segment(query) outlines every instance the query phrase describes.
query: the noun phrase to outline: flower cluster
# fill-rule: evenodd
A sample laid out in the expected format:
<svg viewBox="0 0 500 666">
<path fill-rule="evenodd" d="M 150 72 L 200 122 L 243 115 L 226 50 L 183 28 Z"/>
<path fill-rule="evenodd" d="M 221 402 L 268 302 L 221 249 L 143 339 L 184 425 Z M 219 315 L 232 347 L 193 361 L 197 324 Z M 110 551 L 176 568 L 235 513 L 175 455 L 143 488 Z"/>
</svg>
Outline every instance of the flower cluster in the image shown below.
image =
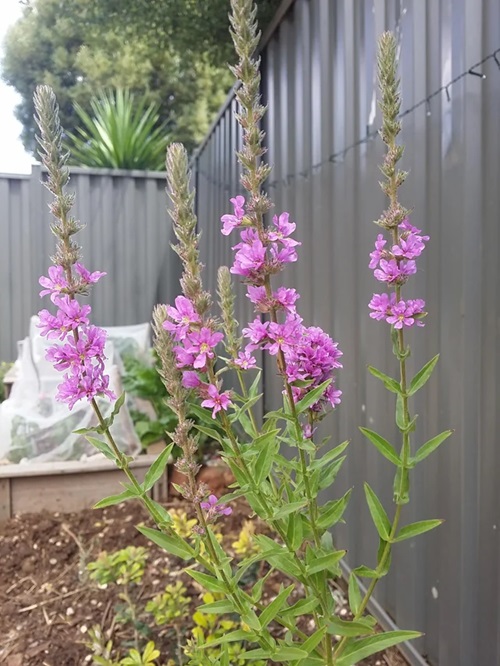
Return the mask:
<svg viewBox="0 0 500 666">
<path fill-rule="evenodd" d="M 207 521 L 212 522 L 216 520 L 218 516 L 222 515 L 226 516 L 232 514 L 232 508 L 231 508 L 224 504 L 218 504 L 218 498 L 212 494 L 208 496 L 208 500 L 200 503 L 201 508 L 207 513 L 205 514 Z"/>
<path fill-rule="evenodd" d="M 259 229 L 253 224 L 250 216 L 245 217 L 245 200 L 241 196 L 230 200 L 235 208 L 235 214 L 222 216 L 222 232 L 226 235 L 238 226 L 243 226 L 240 243 L 233 247 L 236 253 L 231 273 L 244 276 L 247 286 L 247 296 L 254 305 L 256 313 L 271 315 L 266 321 L 259 316 L 243 330 L 243 335 L 248 341 L 245 348 L 232 363 L 244 370 L 254 367 L 256 362 L 251 352 L 261 348 L 273 356 L 281 355 L 284 378 L 291 388 L 294 401 L 298 402 L 310 391 L 329 379 L 329 384 L 322 395 L 312 407 L 313 412 L 319 413 L 329 405 L 333 407 L 340 402 L 341 391 L 334 387 L 334 370 L 342 367 L 339 360 L 342 354 L 337 344 L 319 327 L 306 327 L 296 310 L 296 302 L 300 297 L 296 290 L 282 286 L 273 291 L 270 286 L 268 276 L 281 270 L 284 264 L 297 261 L 296 247 L 301 244 L 291 237 L 296 227 L 286 212 L 274 216 L 269 229 Z M 312 436 L 312 432 L 304 436 Z"/>
<path fill-rule="evenodd" d="M 289 214 L 285 212 L 278 217 L 276 214 L 273 218 L 273 227 L 260 233 L 251 224 L 251 220 L 246 221 L 247 226 L 242 230 L 240 236 L 241 242 L 231 248 L 236 251 L 233 265 L 230 270 L 233 274 L 243 276 L 246 281 L 255 285 L 263 285 L 266 276 L 281 271 L 285 263 L 297 262 L 297 253 L 295 247 L 301 244 L 290 237 L 296 227 L 295 223 L 289 221 Z M 235 209 L 235 215 L 224 215 L 221 219 L 223 224 L 222 233 L 228 235 L 236 226 L 240 226 L 245 222 L 244 199 L 241 195 L 231 200 Z M 234 204 L 238 199 L 238 207 Z"/>
<path fill-rule="evenodd" d="M 183 370 L 183 378 L 182 382 L 185 388 L 196 389 L 202 401 L 202 407 L 211 408 L 213 419 L 220 410 L 226 411 L 231 404 L 229 392 L 220 392 L 220 386 L 216 383 L 203 381 L 199 374 L 203 376 L 210 372 L 215 356 L 215 348 L 223 340 L 223 334 L 214 330 L 203 321 L 190 299 L 181 295 L 175 298 L 175 307 L 167 305 L 166 310 L 168 317 L 163 324 L 163 328 L 169 332 L 178 344 L 173 349 L 175 353 L 178 368 Z"/>
<path fill-rule="evenodd" d="M 88 305 L 81 305 L 74 297 L 74 293 L 82 293 L 90 285 L 97 282 L 105 273 L 97 272 L 90 273 L 82 264 L 76 263 L 74 267 L 79 278 L 71 285 L 67 279 L 63 267 L 58 265 L 49 267 L 48 277 L 42 276 L 38 282 L 44 288 L 40 293 L 41 297 L 49 295 L 52 302 L 57 308 L 55 316 L 45 309 L 39 312 L 39 326 L 41 335 L 50 339 L 59 340 L 61 344 L 55 344 L 47 349 L 46 357 L 58 371 L 66 371 L 63 382 L 59 385 L 56 397 L 59 401 L 68 403 L 70 410 L 81 399 L 93 400 L 97 396 L 105 396 L 112 400 L 116 398 L 109 388 L 109 376 L 104 373 L 106 331 L 90 324 L 89 317 L 92 308 Z"/>
<path fill-rule="evenodd" d="M 416 260 L 425 248 L 425 243 L 429 240 L 429 236 L 421 236 L 422 232 L 405 219 L 398 226 L 397 242 L 390 247 L 386 247 L 388 242 L 382 234 L 378 235 L 375 244 L 375 250 L 370 253 L 370 260 L 369 267 L 374 270 L 374 276 L 378 280 L 397 290 L 402 285 L 417 271 Z M 425 315 L 425 302 L 421 299 L 409 300 L 405 301 L 398 298 L 395 292 L 390 293 L 374 294 L 369 304 L 371 310 L 370 317 L 379 320 L 384 320 L 398 329 L 415 325 L 424 326 L 422 319 Z"/>
</svg>

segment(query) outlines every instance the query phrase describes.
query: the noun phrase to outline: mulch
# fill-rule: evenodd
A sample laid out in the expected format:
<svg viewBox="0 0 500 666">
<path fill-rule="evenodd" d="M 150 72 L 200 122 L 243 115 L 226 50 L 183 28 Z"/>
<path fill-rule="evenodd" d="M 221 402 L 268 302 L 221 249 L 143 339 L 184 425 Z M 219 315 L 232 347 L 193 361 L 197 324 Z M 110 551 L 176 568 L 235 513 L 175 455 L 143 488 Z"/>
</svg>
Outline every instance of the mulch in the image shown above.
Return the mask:
<svg viewBox="0 0 500 666">
<path fill-rule="evenodd" d="M 113 551 L 129 546 L 147 546 L 150 552 L 139 593 L 142 605 L 162 591 L 166 584 L 182 580 L 197 604 L 202 591 L 182 570 L 182 562 L 149 543 L 135 528 L 140 523 L 149 524 L 148 517 L 139 503 L 130 502 L 100 510 L 91 509 L 69 514 L 43 512 L 18 516 L 0 526 L 0 663 L 6 666 L 76 666 L 93 663 L 86 642 L 89 628 L 98 623 L 106 631 L 111 629 L 114 646 L 130 644 L 131 632 L 126 626 L 114 623 L 114 605 L 119 602 L 117 588 L 113 584 L 102 590 L 87 577 L 86 564 L 95 559 L 102 550 Z M 224 523 L 224 543 L 235 541 L 244 520 L 249 519 L 250 509 L 241 500 Z M 162 655 L 163 663 L 177 654 L 172 632 L 152 626 L 152 637 Z M 397 650 L 391 650 L 360 662 L 364 666 L 408 666 Z M 341 586 L 334 590 L 338 601 L 337 611 L 344 620 L 351 615 Z M 270 577 L 264 600 L 275 595 L 285 577 L 277 572 Z M 179 499 L 165 505 L 171 507 L 190 509 Z"/>
</svg>

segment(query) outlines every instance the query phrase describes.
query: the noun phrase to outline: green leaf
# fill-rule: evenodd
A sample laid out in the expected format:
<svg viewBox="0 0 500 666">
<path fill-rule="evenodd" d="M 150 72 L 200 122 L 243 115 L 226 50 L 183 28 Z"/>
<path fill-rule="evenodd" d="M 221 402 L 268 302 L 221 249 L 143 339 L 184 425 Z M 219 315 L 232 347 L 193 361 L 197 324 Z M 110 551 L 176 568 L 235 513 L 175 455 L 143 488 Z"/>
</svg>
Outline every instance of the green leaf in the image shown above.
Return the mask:
<svg viewBox="0 0 500 666">
<path fill-rule="evenodd" d="M 290 661 L 300 659 L 308 656 L 308 652 L 303 649 L 295 647 L 289 646 L 280 646 L 277 651 L 272 654 L 271 660 L 275 662 L 279 662 Z"/>
<path fill-rule="evenodd" d="M 365 635 L 374 633 L 374 628 L 367 622 L 362 619 L 355 621 L 346 621 L 335 617 L 328 623 L 328 631 L 329 633 L 347 637 Z"/>
<path fill-rule="evenodd" d="M 355 574 L 361 577 L 372 578 L 380 578 L 381 576 L 377 570 L 362 565 L 355 568 L 353 571 Z"/>
<path fill-rule="evenodd" d="M 306 499 L 303 500 L 289 503 L 281 507 L 273 513 L 273 518 L 277 520 L 285 517 L 291 513 L 293 513 L 299 510 L 304 507 L 307 503 Z"/>
<path fill-rule="evenodd" d="M 364 483 L 365 495 L 372 519 L 381 538 L 385 541 L 389 541 L 390 539 L 391 524 L 387 515 L 380 501 L 367 482 Z"/>
<path fill-rule="evenodd" d="M 359 428 L 362 433 L 375 447 L 382 455 L 396 466 L 400 466 L 400 460 L 398 455 L 394 448 L 387 440 L 377 433 L 367 428 L 361 427 Z"/>
<path fill-rule="evenodd" d="M 278 419 L 289 421 L 287 422 L 295 423 L 295 421 L 293 417 L 289 414 L 285 413 L 281 408 L 280 410 L 268 412 L 264 417 L 266 419 L 275 419 L 280 420 Z"/>
<path fill-rule="evenodd" d="M 180 537 L 167 535 L 155 529 L 143 526 L 138 526 L 137 528 L 141 533 L 166 551 L 184 560 L 191 559 L 195 556 L 195 552 L 193 548 Z"/>
<path fill-rule="evenodd" d="M 327 529 L 338 522 L 341 518 L 347 506 L 352 490 L 350 488 L 342 498 L 329 502 L 323 507 L 320 510 L 320 516 L 317 522 L 317 526 L 321 529 Z"/>
<path fill-rule="evenodd" d="M 113 423 L 115 418 L 119 413 L 125 401 L 126 395 L 125 391 L 124 393 L 123 391 L 120 396 L 118 398 L 115 403 L 112 411 L 109 417 L 109 425 L 110 427 Z"/>
<path fill-rule="evenodd" d="M 289 607 L 282 611 L 282 615 L 288 617 L 296 617 L 300 615 L 307 615 L 312 613 L 319 603 L 318 599 L 314 597 L 309 598 L 301 599 L 295 605 Z"/>
<path fill-rule="evenodd" d="M 438 354 L 430 360 L 414 377 L 411 381 L 408 391 L 408 395 L 412 395 L 416 393 L 419 389 L 423 387 L 430 377 L 436 364 L 437 364 L 439 358 L 439 354 Z"/>
<path fill-rule="evenodd" d="M 296 515 L 298 516 L 291 515 L 288 520 L 287 535 L 288 542 L 293 550 L 298 550 L 302 544 L 303 538 L 303 521 L 304 517 L 303 514 Z"/>
<path fill-rule="evenodd" d="M 433 451 L 437 449 L 454 431 L 452 430 L 448 430 L 441 433 L 428 441 L 419 448 L 416 453 L 411 459 L 411 463 L 416 463 L 420 462 L 430 455 Z"/>
<path fill-rule="evenodd" d="M 272 467 L 274 457 L 279 449 L 279 442 L 276 438 L 276 434 L 280 431 L 275 430 L 265 435 L 265 440 L 261 445 L 261 449 L 256 460 L 254 470 L 256 484 L 260 485 L 264 479 L 266 479 L 270 472 Z"/>
<path fill-rule="evenodd" d="M 189 413 L 194 415 L 207 425 L 213 429 L 214 420 L 212 418 L 210 411 L 195 404 L 189 403 Z"/>
<path fill-rule="evenodd" d="M 344 451 L 349 444 L 351 440 L 346 440 L 336 447 L 327 452 L 320 458 L 316 459 L 308 466 L 311 471 L 322 468 L 327 465 L 333 460 L 339 457 Z"/>
<path fill-rule="evenodd" d="M 429 520 L 426 520 L 413 523 L 403 527 L 400 529 L 397 536 L 394 540 L 398 542 L 408 539 L 436 528 L 444 522 L 442 519 L 433 519 Z"/>
<path fill-rule="evenodd" d="M 148 492 L 161 477 L 164 472 L 174 445 L 174 443 L 171 443 L 160 453 L 149 469 L 145 476 L 145 479 L 142 485 L 145 492 Z"/>
<path fill-rule="evenodd" d="M 295 586 L 293 584 L 281 590 L 274 600 L 269 604 L 266 607 L 259 616 L 260 623 L 263 628 L 267 627 L 270 623 L 282 609 Z"/>
<path fill-rule="evenodd" d="M 254 398 L 258 393 L 260 378 L 261 380 L 262 371 L 259 370 L 253 382 L 248 391 L 248 394 L 250 398 Z"/>
<path fill-rule="evenodd" d="M 397 394 L 401 393 L 401 386 L 399 382 L 380 371 L 372 366 L 368 366 L 368 371 L 375 377 L 381 381 L 388 390 L 392 392 Z"/>
<path fill-rule="evenodd" d="M 335 571 L 337 570 L 337 566 L 339 561 L 345 556 L 346 552 L 345 550 L 341 550 L 332 552 L 324 556 L 314 559 L 311 564 L 307 564 L 307 572 L 310 574 L 316 573 L 320 571 L 333 569 Z"/>
<path fill-rule="evenodd" d="M 203 613 L 208 614 L 213 614 L 220 615 L 234 612 L 234 606 L 231 601 L 224 599 L 221 600 L 205 604 L 198 606 L 196 610 Z"/>
<path fill-rule="evenodd" d="M 336 662 L 336 666 L 355 666 L 359 661 L 376 653 L 403 642 L 417 638 L 423 635 L 419 632 L 411 631 L 390 631 L 367 638 L 358 640 L 348 644 L 343 653 Z"/>
<path fill-rule="evenodd" d="M 214 577 L 210 575 L 202 573 L 198 571 L 190 569 L 186 569 L 185 572 L 206 589 L 211 592 L 217 592 L 227 594 L 228 591 L 225 584 L 221 581 Z"/>
<path fill-rule="evenodd" d="M 222 436 L 218 431 L 211 427 L 204 426 L 199 424 L 195 424 L 195 429 L 201 432 L 209 437 L 209 438 L 222 444 Z"/>
<path fill-rule="evenodd" d="M 240 641 L 244 641 L 253 642 L 257 637 L 254 632 L 249 632 L 240 629 L 230 632 L 219 638 L 210 641 L 201 646 L 200 645 L 200 649 L 212 648 L 222 644 L 231 642 Z"/>
<path fill-rule="evenodd" d="M 401 467 L 397 469 L 394 481 L 394 500 L 396 504 L 405 504 L 409 502 L 409 473 L 407 468 L 401 468 Z"/>
<path fill-rule="evenodd" d="M 317 647 L 323 638 L 327 630 L 327 626 L 323 626 L 315 632 L 302 644 L 302 648 L 309 654 Z"/>
<path fill-rule="evenodd" d="M 396 424 L 398 428 L 401 432 L 407 432 L 408 425 L 406 422 L 406 417 L 404 407 L 404 402 L 402 394 L 398 394 L 396 398 L 396 407 L 395 418 Z"/>
<path fill-rule="evenodd" d="M 305 395 L 295 406 L 295 410 L 298 415 L 303 412 L 320 399 L 326 389 L 331 383 L 333 379 L 328 379 L 312 390 Z"/>
<path fill-rule="evenodd" d="M 86 439 L 96 448 L 107 458 L 111 460 L 116 462 L 116 458 L 115 454 L 111 448 L 110 445 L 105 442 L 93 437 L 87 435 Z"/>
<path fill-rule="evenodd" d="M 356 615 L 361 607 L 362 599 L 358 581 L 354 573 L 352 571 L 349 576 L 348 587 L 348 594 L 349 606 L 353 614 Z"/>
<path fill-rule="evenodd" d="M 127 500 L 133 497 L 137 497 L 137 494 L 131 490 L 127 489 L 119 494 L 109 496 L 101 500 L 94 505 L 93 509 L 98 509 L 118 504 Z"/>
</svg>

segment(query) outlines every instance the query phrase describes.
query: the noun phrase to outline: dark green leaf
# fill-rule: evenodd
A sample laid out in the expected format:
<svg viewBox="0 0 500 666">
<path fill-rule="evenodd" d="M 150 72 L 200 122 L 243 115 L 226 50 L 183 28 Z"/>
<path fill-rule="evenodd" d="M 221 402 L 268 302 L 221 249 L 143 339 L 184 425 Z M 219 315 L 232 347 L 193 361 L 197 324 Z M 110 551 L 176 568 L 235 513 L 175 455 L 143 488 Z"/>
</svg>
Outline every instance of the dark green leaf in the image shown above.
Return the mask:
<svg viewBox="0 0 500 666">
<path fill-rule="evenodd" d="M 368 366 L 368 369 L 371 374 L 382 382 L 387 389 L 396 394 L 401 393 L 401 387 L 399 382 L 373 367 L 374 366 Z"/>
<path fill-rule="evenodd" d="M 315 460 L 310 464 L 309 469 L 313 471 L 322 468 L 327 465 L 333 460 L 342 454 L 350 442 L 351 441 L 347 440 L 342 443 L 336 447 L 325 453 L 322 457 Z"/>
<path fill-rule="evenodd" d="M 347 506 L 352 490 L 351 488 L 341 499 L 328 502 L 325 506 L 320 508 L 320 516 L 317 522 L 317 526 L 321 529 L 327 529 L 338 522 L 341 518 Z"/>
<path fill-rule="evenodd" d="M 299 600 L 296 604 L 285 609 L 281 614 L 288 617 L 296 617 L 300 615 L 307 615 L 312 613 L 319 604 L 319 600 L 313 596 L 309 598 Z"/>
<path fill-rule="evenodd" d="M 293 502 L 286 504 L 275 511 L 272 517 L 277 520 L 285 517 L 291 513 L 298 511 L 302 508 L 307 504 L 307 500 L 300 500 L 302 501 Z"/>
<path fill-rule="evenodd" d="M 326 632 L 327 628 L 325 625 L 315 632 L 303 643 L 302 647 L 309 655 L 317 647 L 323 638 Z"/>
<path fill-rule="evenodd" d="M 297 414 L 301 414 L 303 412 L 320 399 L 326 389 L 331 383 L 333 379 L 329 379 L 324 382 L 307 393 L 295 406 L 295 410 Z"/>
<path fill-rule="evenodd" d="M 406 432 L 408 425 L 406 422 L 406 416 L 404 406 L 404 401 L 402 396 L 399 393 L 396 398 L 396 405 L 395 420 L 398 427 L 401 432 Z"/>
<path fill-rule="evenodd" d="M 400 460 L 396 451 L 388 441 L 376 432 L 360 426 L 360 430 L 365 436 L 385 458 L 397 466 L 400 464 Z"/>
<path fill-rule="evenodd" d="M 263 628 L 267 627 L 285 605 L 288 598 L 295 586 L 293 584 L 281 590 L 274 600 L 269 604 L 266 607 L 259 616 L 260 623 Z"/>
<path fill-rule="evenodd" d="M 441 433 L 428 441 L 418 449 L 415 455 L 411 458 L 411 462 L 416 463 L 420 462 L 428 456 L 435 450 L 455 431 L 452 430 L 448 430 Z"/>
<path fill-rule="evenodd" d="M 271 656 L 271 660 L 275 662 L 283 662 L 295 660 L 303 658 L 308 656 L 308 652 L 303 649 L 297 647 L 287 646 L 282 646 Z"/>
<path fill-rule="evenodd" d="M 240 641 L 244 641 L 253 642 L 257 638 L 256 634 L 252 632 L 248 632 L 240 629 L 226 634 L 222 637 L 208 642 L 201 646 L 200 645 L 201 649 L 212 648 L 222 644 L 231 642 Z M 189 570 L 187 573 L 191 573 Z"/>
<path fill-rule="evenodd" d="M 353 614 L 356 615 L 361 607 L 362 599 L 358 581 L 354 573 L 352 571 L 349 576 L 348 587 L 348 594 L 349 606 Z"/>
<path fill-rule="evenodd" d="M 194 549 L 180 537 L 167 535 L 157 530 L 143 526 L 138 526 L 137 528 L 141 533 L 166 551 L 184 560 L 192 559 L 195 555 Z"/>
<path fill-rule="evenodd" d="M 126 490 L 119 494 L 109 496 L 101 500 L 94 505 L 93 509 L 98 509 L 113 505 L 118 504 L 127 500 L 133 497 L 137 497 L 137 494 L 127 488 Z"/>
<path fill-rule="evenodd" d="M 218 431 L 211 427 L 204 426 L 199 424 L 195 424 L 195 428 L 200 432 L 208 436 L 211 440 L 216 441 L 222 444 L 222 436 Z"/>
<path fill-rule="evenodd" d="M 367 622 L 362 619 L 355 621 L 346 621 L 335 617 L 329 622 L 328 629 L 329 633 L 347 637 L 373 634 L 374 630 L 370 623 Z"/>
<path fill-rule="evenodd" d="M 430 520 L 426 520 L 413 523 L 403 527 L 399 531 L 399 532 L 395 541 L 402 541 L 413 537 L 431 530 L 439 526 L 444 521 L 440 519 L 432 519 Z"/>
<path fill-rule="evenodd" d="M 389 537 L 391 530 L 391 524 L 387 515 L 380 501 L 368 483 L 364 482 L 364 486 L 366 499 L 372 519 L 381 538 L 385 541 L 389 541 Z"/>
<path fill-rule="evenodd" d="M 439 358 L 439 354 L 438 354 L 430 360 L 414 377 L 411 381 L 408 391 L 408 395 L 413 395 L 428 381 Z"/>
<path fill-rule="evenodd" d="M 211 592 L 227 594 L 228 591 L 225 584 L 213 576 L 206 574 L 200 572 L 192 569 L 186 569 L 185 572 L 206 589 Z"/>
<path fill-rule="evenodd" d="M 355 666 L 360 660 L 400 643 L 420 637 L 423 634 L 413 631 L 390 631 L 367 638 L 354 641 L 348 645 L 337 661 L 336 666 Z"/>
<path fill-rule="evenodd" d="M 228 613 L 233 613 L 235 610 L 233 605 L 231 601 L 226 599 L 221 600 L 205 604 L 198 606 L 196 610 L 202 613 L 220 615 Z"/>
<path fill-rule="evenodd" d="M 314 559 L 311 563 L 307 565 L 307 572 L 310 574 L 316 573 L 325 570 L 337 570 L 339 561 L 345 556 L 346 552 L 345 550 L 338 550 L 340 551 L 335 551 L 321 557 Z"/>
<path fill-rule="evenodd" d="M 145 492 L 148 492 L 161 477 L 164 472 L 174 445 L 172 442 L 160 453 L 149 469 L 145 476 L 145 479 L 142 485 Z"/>
<path fill-rule="evenodd" d="M 105 442 L 93 437 L 87 435 L 86 439 L 96 448 L 107 458 L 116 462 L 116 458 L 115 454 L 108 443 Z"/>
<path fill-rule="evenodd" d="M 361 577 L 372 578 L 377 578 L 381 577 L 380 573 L 373 569 L 362 565 L 352 570 L 355 574 Z"/>
</svg>

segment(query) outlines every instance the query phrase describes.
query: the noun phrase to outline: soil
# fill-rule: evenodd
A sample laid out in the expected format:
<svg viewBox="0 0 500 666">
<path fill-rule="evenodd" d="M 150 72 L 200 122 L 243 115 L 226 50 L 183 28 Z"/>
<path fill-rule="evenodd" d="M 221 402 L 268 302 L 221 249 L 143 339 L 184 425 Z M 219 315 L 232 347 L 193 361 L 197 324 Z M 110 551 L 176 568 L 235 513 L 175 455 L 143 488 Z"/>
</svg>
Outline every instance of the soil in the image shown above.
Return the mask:
<svg viewBox="0 0 500 666">
<path fill-rule="evenodd" d="M 183 563 L 148 542 L 134 527 L 140 523 L 150 523 L 139 503 L 130 502 L 100 510 L 87 510 L 70 514 L 52 513 L 26 514 L 16 517 L 0 526 L 0 663 L 6 666 L 76 666 L 93 663 L 87 643 L 89 628 L 99 625 L 110 634 L 115 646 L 131 646 L 132 633 L 128 626 L 115 623 L 115 606 L 119 602 L 117 586 L 111 584 L 101 590 L 88 576 L 85 564 L 96 559 L 101 550 L 113 551 L 129 546 L 148 546 L 149 552 L 145 574 L 139 590 L 141 606 L 163 590 L 166 584 L 182 580 L 198 604 L 201 590 L 182 570 Z M 250 512 L 245 502 L 237 502 L 233 514 L 224 520 L 224 544 L 232 543 Z M 151 621 L 151 636 L 162 655 L 162 664 L 176 655 L 175 641 L 171 630 L 154 627 Z M 408 666 L 395 648 L 360 662 L 365 666 Z M 269 579 L 264 600 L 275 595 L 284 577 L 276 572 Z M 339 588 L 334 591 L 338 601 L 337 613 L 345 620 L 350 614 L 343 591 Z M 188 509 L 178 498 L 165 506 Z M 186 616 L 185 623 L 190 622 L 190 616 Z"/>
</svg>

